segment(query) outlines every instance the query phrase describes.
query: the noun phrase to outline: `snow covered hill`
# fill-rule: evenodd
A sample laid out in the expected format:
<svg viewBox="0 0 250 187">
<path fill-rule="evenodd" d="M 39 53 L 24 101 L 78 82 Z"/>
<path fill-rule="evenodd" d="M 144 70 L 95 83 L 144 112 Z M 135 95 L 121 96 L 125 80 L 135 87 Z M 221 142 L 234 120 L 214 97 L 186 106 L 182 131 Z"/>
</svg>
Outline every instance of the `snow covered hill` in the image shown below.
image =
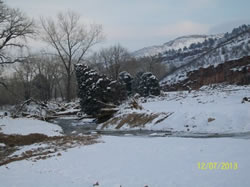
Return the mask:
<svg viewBox="0 0 250 187">
<path fill-rule="evenodd" d="M 171 70 L 167 77 L 161 81 L 163 85 L 168 84 L 175 84 L 179 82 L 188 78 L 187 76 L 188 72 L 201 68 L 206 68 L 212 65 L 215 67 L 220 64 L 247 56 L 250 56 L 250 25 L 243 25 L 237 28 L 236 28 L 230 33 L 226 33 L 225 36 L 219 39 L 215 40 L 206 41 L 200 44 L 192 44 L 188 49 L 180 51 L 168 51 L 163 54 L 161 58 L 162 62 Z"/>
<path fill-rule="evenodd" d="M 182 49 L 185 47 L 187 47 L 188 48 L 191 44 L 196 43 L 201 43 L 205 41 L 205 40 L 209 40 L 210 38 L 215 39 L 223 38 L 224 34 L 218 34 L 216 35 L 192 35 L 179 37 L 175 39 L 165 43 L 163 45 L 159 45 L 147 47 L 144 48 L 134 52 L 133 55 L 134 56 L 136 57 L 153 56 L 163 53 L 169 50 L 175 50 Z"/>
<path fill-rule="evenodd" d="M 177 132 L 198 133 L 237 133 L 250 132 L 250 102 L 242 103 L 242 99 L 245 97 L 249 97 L 250 86 L 218 85 L 210 86 L 204 86 L 198 91 L 193 91 L 189 93 L 188 91 L 168 92 L 163 96 L 150 99 L 142 99 L 140 103 L 144 109 L 130 109 L 128 105 L 122 106 L 120 111 L 115 116 L 105 123 L 99 125 L 99 128 L 105 130 L 140 130 L 163 131 Z"/>
<path fill-rule="evenodd" d="M 202 68 L 206 68 L 210 66 L 216 66 L 225 62 L 236 60 L 242 58 L 246 56 L 250 56 L 250 25 L 243 25 L 235 28 L 230 32 L 224 34 L 210 35 L 194 35 L 181 37 L 171 41 L 159 46 L 146 47 L 133 53 L 134 56 L 138 58 L 148 56 L 153 56 L 157 62 L 161 62 L 163 64 L 167 67 L 168 74 L 165 78 L 161 80 L 162 85 L 172 85 L 184 80 L 188 78 L 187 74 L 191 71 L 197 70 L 202 67 Z"/>
</svg>

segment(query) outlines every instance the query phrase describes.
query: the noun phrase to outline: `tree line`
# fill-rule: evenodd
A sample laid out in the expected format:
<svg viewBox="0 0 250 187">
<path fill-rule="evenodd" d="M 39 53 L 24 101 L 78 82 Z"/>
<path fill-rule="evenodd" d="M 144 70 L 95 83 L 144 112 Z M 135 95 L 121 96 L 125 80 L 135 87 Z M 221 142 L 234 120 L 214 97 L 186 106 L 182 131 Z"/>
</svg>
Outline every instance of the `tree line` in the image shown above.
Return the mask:
<svg viewBox="0 0 250 187">
<path fill-rule="evenodd" d="M 137 59 L 132 56 L 128 50 L 119 44 L 102 49 L 96 52 L 91 51 L 92 47 L 105 40 L 102 25 L 98 24 L 85 24 L 81 22 L 79 14 L 69 11 L 58 13 L 55 18 L 43 17 L 37 21 L 30 18 L 18 9 L 9 7 L 6 3 L 0 0 L 0 105 L 9 104 L 14 104 L 30 98 L 46 101 L 59 98 L 63 100 L 70 101 L 77 97 L 77 87 L 74 69 L 74 65 L 79 63 L 86 64 L 97 71 L 98 73 L 107 75 L 110 79 L 117 80 L 119 77 L 119 72 L 126 71 L 134 76 L 139 72 L 151 72 L 156 75 L 160 80 L 166 73 L 166 69 L 156 57 L 148 57 Z M 47 44 L 46 48 L 39 52 L 31 52 L 29 45 L 30 38 Z M 5 76 L 3 69 L 9 69 L 12 68 L 11 76 Z"/>
</svg>

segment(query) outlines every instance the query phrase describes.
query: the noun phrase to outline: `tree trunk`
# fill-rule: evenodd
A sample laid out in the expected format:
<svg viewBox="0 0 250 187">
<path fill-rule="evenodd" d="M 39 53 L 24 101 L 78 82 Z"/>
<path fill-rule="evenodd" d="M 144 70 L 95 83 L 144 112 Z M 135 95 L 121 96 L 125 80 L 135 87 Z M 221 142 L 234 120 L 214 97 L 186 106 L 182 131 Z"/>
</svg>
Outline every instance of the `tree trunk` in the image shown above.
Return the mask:
<svg viewBox="0 0 250 187">
<path fill-rule="evenodd" d="M 71 76 L 70 71 L 68 74 L 67 72 L 67 76 L 66 91 L 66 101 L 69 102 L 71 101 Z"/>
</svg>

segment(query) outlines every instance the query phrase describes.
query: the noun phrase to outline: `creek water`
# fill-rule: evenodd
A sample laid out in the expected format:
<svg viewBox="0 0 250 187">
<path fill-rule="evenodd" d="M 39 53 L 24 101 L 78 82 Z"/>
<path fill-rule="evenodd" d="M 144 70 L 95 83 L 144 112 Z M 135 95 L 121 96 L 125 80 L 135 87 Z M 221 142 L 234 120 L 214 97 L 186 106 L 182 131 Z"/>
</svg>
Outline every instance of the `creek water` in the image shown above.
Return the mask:
<svg viewBox="0 0 250 187">
<path fill-rule="evenodd" d="M 94 119 L 92 120 L 90 119 L 86 121 L 81 121 L 76 118 L 71 117 L 73 118 L 59 118 L 52 121 L 51 122 L 61 126 L 61 127 L 66 135 L 83 135 L 98 134 L 102 135 L 119 136 L 136 136 L 157 137 L 173 137 L 194 138 L 223 138 L 227 137 L 245 139 L 250 139 L 250 132 L 228 133 L 202 133 L 184 132 L 164 131 L 142 130 L 101 130 L 97 129 L 97 124 Z"/>
</svg>

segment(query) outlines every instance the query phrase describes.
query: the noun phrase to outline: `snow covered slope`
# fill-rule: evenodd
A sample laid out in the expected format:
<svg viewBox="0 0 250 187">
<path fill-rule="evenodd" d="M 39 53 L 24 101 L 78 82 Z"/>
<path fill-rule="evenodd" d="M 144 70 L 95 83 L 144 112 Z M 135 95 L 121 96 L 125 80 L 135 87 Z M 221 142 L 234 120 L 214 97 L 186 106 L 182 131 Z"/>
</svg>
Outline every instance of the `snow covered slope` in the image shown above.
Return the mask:
<svg viewBox="0 0 250 187">
<path fill-rule="evenodd" d="M 105 136 L 101 139 L 105 142 L 86 146 L 73 148 L 61 153 L 61 156 L 53 157 L 35 162 L 25 160 L 16 162 L 0 167 L 0 176 L 1 186 L 6 187 L 12 187 L 16 186 L 21 187 L 53 187 L 57 186 L 64 187 L 139 187 L 220 187 L 245 187 L 249 186 L 250 182 L 249 174 L 250 170 L 250 151 L 249 147 L 250 143 L 250 139 L 214 138 L 205 139 L 181 138 L 170 138 L 120 137 Z M 231 163 L 234 167 L 236 162 L 238 167 L 226 170 L 218 169 L 208 170 L 201 170 L 197 167 L 199 162 L 204 162 Z"/>
<path fill-rule="evenodd" d="M 243 25 L 234 29 L 231 33 L 227 33 L 221 38 L 214 40 L 206 41 L 200 44 L 194 45 L 192 44 L 187 50 L 179 51 L 169 51 L 163 54 L 162 55 L 161 60 L 170 70 L 169 74 L 166 78 L 161 81 L 163 85 L 166 84 L 175 84 L 187 78 L 187 73 L 191 71 L 199 69 L 201 67 L 206 68 L 212 65 L 216 67 L 219 64 L 230 61 L 235 60 L 242 58 L 246 56 L 250 56 L 250 25 Z"/>
<path fill-rule="evenodd" d="M 201 43 L 210 38 L 216 39 L 220 38 L 225 34 L 219 34 L 217 35 L 192 35 L 179 37 L 162 45 L 146 47 L 137 51 L 136 51 L 132 54 L 136 57 L 153 56 L 154 56 L 160 53 L 164 53 L 165 51 L 172 50 L 172 49 L 175 50 L 182 49 L 185 47 L 187 47 L 188 48 L 191 44 L 196 43 Z"/>
<path fill-rule="evenodd" d="M 243 87 L 237 86 L 232 86 L 216 85 L 216 88 L 210 87 L 203 87 L 198 91 L 193 91 L 189 94 L 187 91 L 171 92 L 167 92 L 166 96 L 149 99 L 145 102 L 143 99 L 141 103 L 144 109 L 142 110 L 128 110 L 126 106 L 120 110 L 121 112 L 117 114 L 117 119 L 121 119 L 122 121 L 112 119 L 108 122 L 101 124 L 99 128 L 110 130 L 140 130 L 138 129 L 148 130 L 180 132 L 197 133 L 235 133 L 250 132 L 250 102 L 242 103 L 242 99 L 245 97 L 249 97 L 250 90 L 250 86 Z M 137 125 L 131 126 L 131 120 L 127 114 L 133 114 L 142 121 L 147 121 L 142 125 Z M 153 117 L 146 120 L 142 117 L 142 114 Z M 123 122 L 127 119 L 126 123 Z"/>
<path fill-rule="evenodd" d="M 44 134 L 48 136 L 58 136 L 62 135 L 62 129 L 60 126 L 42 121 L 33 119 L 21 118 L 14 119 L 7 117 L 2 117 L 4 118 L 0 118 L 0 133 L 9 134 L 27 135 L 30 134 L 35 133 Z"/>
</svg>

